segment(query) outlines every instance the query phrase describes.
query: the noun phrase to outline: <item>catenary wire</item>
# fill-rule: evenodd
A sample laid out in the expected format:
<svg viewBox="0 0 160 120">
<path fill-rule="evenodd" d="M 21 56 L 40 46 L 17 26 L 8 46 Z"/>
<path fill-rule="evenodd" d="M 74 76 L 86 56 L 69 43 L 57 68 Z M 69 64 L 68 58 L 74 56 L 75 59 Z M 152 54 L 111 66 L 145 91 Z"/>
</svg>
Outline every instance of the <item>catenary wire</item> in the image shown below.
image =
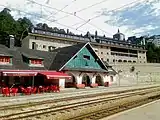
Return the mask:
<svg viewBox="0 0 160 120">
<path fill-rule="evenodd" d="M 75 14 L 67 12 L 66 12 L 62 10 L 59 10 L 55 8 L 53 8 L 49 6 L 43 5 L 32 0 L 26 0 L 32 2 L 36 4 L 41 5 L 45 7 L 46 7 L 57 10 L 58 11 L 65 13 L 69 15 L 74 16 L 80 19 L 85 22 L 86 22 L 92 26 L 108 34 L 109 33 L 105 31 L 95 25 L 91 24 L 93 23 L 88 22 L 88 19 L 87 21 L 84 19 L 78 16 L 74 13 Z M 124 7 L 126 7 L 130 5 L 139 1 L 140 0 L 137 0 L 132 2 L 128 4 L 127 4 L 113 10 L 115 10 L 120 9 Z M 90 19 L 90 21 L 101 16 L 102 15 L 97 15 L 99 16 L 96 16 Z M 83 26 L 82 24 L 81 28 Z M 83 24 L 85 25 L 84 22 Z M 113 11 L 112 9 L 111 11 Z M 57 20 L 56 19 L 56 21 L 57 21 Z"/>
<path fill-rule="evenodd" d="M 109 11 L 107 11 L 107 13 L 115 11 L 123 8 L 128 7 L 128 6 L 138 2 L 140 0 L 136 0 L 134 1 L 133 1 L 120 7 L 114 9 Z M 103 15 L 101 14 L 99 15 L 98 15 L 89 19 L 89 20 L 89 22 L 88 22 L 88 21 L 84 21 L 84 20 L 82 21 L 86 22 L 87 25 L 87 22 L 89 24 L 91 23 L 89 23 L 91 20 L 92 22 L 92 20 L 101 16 Z M 79 25 L 82 27 L 84 24 L 85 26 L 84 22 L 82 25 Z M 146 1 L 147 0 L 145 0 L 145 1 Z M 92 25 L 93 25 L 93 24 L 92 23 Z M 79 28 L 80 28 L 80 27 L 79 27 Z"/>
<path fill-rule="evenodd" d="M 50 8 L 51 9 L 57 10 L 57 11 L 65 13 L 69 15 L 74 16 L 80 19 L 85 22 L 86 22 L 86 20 L 78 16 L 74 13 L 74 14 L 68 12 L 62 11 L 64 10 L 59 10 L 59 9 L 48 6 L 38 3 L 32 0 L 26 0 L 28 1 L 36 4 L 41 6 Z M 89 22 L 89 24 L 97 29 L 101 30 L 101 31 L 111 35 L 111 33 L 109 33 L 101 29 L 98 29 L 100 28 L 95 26 L 97 25 L 90 24 Z M 56 19 L 56 21 L 57 21 L 57 20 Z"/>
<path fill-rule="evenodd" d="M 71 3 L 66 5 L 60 9 L 60 11 L 55 12 L 57 13 L 53 13 L 46 19 L 50 19 L 52 17 L 54 17 L 52 16 L 57 14 L 61 11 L 62 11 L 66 8 L 78 0 L 74 0 L 72 1 L 71 2 Z"/>
<path fill-rule="evenodd" d="M 51 21 L 44 18 L 40 15 L 36 15 L 32 13 L 26 12 L 22 10 L 20 10 L 16 8 L 10 7 L 0 4 L 0 6 L 8 8 L 14 11 L 19 11 L 24 13 L 28 15 L 32 15 L 36 17 L 38 17 L 42 19 L 50 22 L 53 23 L 53 22 L 57 24 L 71 29 L 74 30 L 78 31 L 82 33 L 87 33 L 85 32 L 80 30 L 76 30 L 75 28 L 65 25 L 56 21 Z"/>
<path fill-rule="evenodd" d="M 86 7 L 76 11 L 77 12 L 73 12 L 77 14 L 78 12 L 82 12 L 83 11 L 91 8 L 102 3 L 109 1 L 110 0 L 105 0 L 101 1 Z M 69 17 L 69 15 L 66 15 L 62 17 L 57 20 L 63 19 L 67 17 Z"/>
</svg>

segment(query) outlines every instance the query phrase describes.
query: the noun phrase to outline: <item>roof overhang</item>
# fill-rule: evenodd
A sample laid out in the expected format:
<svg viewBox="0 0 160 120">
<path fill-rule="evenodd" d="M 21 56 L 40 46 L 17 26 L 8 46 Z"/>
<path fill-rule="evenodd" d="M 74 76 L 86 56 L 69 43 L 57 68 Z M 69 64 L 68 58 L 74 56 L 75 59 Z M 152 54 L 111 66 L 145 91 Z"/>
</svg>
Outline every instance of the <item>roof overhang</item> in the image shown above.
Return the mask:
<svg viewBox="0 0 160 120">
<path fill-rule="evenodd" d="M 29 70 L 5 70 L 1 71 L 2 75 L 5 76 L 35 76 L 39 73 L 37 71 Z"/>
<path fill-rule="evenodd" d="M 58 79 L 62 78 L 69 79 L 72 77 L 67 74 L 62 72 L 52 71 L 43 71 L 38 73 L 39 75 L 43 75 L 46 76 L 47 79 Z"/>
</svg>

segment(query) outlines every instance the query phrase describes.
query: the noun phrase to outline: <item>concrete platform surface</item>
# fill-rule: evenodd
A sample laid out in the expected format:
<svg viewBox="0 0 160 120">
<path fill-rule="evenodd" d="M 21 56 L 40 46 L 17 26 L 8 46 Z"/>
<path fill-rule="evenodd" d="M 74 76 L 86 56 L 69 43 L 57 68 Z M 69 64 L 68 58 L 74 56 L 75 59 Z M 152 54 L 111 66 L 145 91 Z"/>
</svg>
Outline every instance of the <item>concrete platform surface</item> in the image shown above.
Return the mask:
<svg viewBox="0 0 160 120">
<path fill-rule="evenodd" d="M 103 120 L 160 120 L 160 100 L 159 100 L 152 102 L 141 106 L 136 108 L 131 109 L 117 114 L 109 117 L 108 118 L 100 119 Z"/>
<path fill-rule="evenodd" d="M 38 102 L 47 100 L 51 100 L 64 98 L 69 97 L 82 96 L 92 94 L 104 93 L 109 92 L 113 92 L 117 91 L 128 90 L 138 88 L 144 88 L 154 86 L 160 86 L 160 84 L 152 84 L 148 85 L 144 85 L 128 86 L 123 86 L 117 87 L 119 86 L 106 87 L 90 88 L 89 87 L 85 89 L 67 88 L 60 91 L 62 92 L 56 93 L 50 93 L 36 94 L 20 96 L 3 97 L 2 96 L 1 94 L 0 101 L 0 106 L 18 104 L 28 103 L 33 102 Z"/>
</svg>

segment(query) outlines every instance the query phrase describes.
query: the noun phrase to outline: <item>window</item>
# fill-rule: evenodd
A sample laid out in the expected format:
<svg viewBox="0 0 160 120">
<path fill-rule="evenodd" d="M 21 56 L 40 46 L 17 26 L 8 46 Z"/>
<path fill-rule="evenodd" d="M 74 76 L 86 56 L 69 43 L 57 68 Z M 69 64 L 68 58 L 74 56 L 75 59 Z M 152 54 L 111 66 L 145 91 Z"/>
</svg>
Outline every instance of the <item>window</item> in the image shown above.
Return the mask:
<svg viewBox="0 0 160 120">
<path fill-rule="evenodd" d="M 36 43 L 34 42 L 32 42 L 32 49 L 35 49 L 36 47 Z"/>
<path fill-rule="evenodd" d="M 128 60 L 124 60 L 122 61 L 126 63 L 127 61 Z"/>
<path fill-rule="evenodd" d="M 83 58 L 89 60 L 90 60 L 90 56 L 86 55 L 83 55 Z"/>
<path fill-rule="evenodd" d="M 130 60 L 127 62 L 131 63 L 133 61 Z"/>
<path fill-rule="evenodd" d="M 101 58 L 102 61 L 105 59 Z"/>
<path fill-rule="evenodd" d="M 31 60 L 31 64 L 42 64 L 42 61 L 40 60 Z"/>
<path fill-rule="evenodd" d="M 122 60 L 118 60 L 118 62 L 122 62 Z"/>
<path fill-rule="evenodd" d="M 98 50 L 95 50 L 95 52 L 98 52 Z"/>
<path fill-rule="evenodd" d="M 100 53 L 103 54 L 103 52 Z"/>
<path fill-rule="evenodd" d="M 109 54 L 107 51 L 107 56 Z"/>
<path fill-rule="evenodd" d="M 109 62 L 109 59 L 107 59 L 107 62 Z"/>
<path fill-rule="evenodd" d="M 44 50 L 46 47 L 46 45 L 43 45 Z"/>
<path fill-rule="evenodd" d="M 115 62 L 115 59 L 113 59 L 113 62 Z"/>
<path fill-rule="evenodd" d="M 103 48 L 103 46 L 100 47 Z"/>
<path fill-rule="evenodd" d="M 57 48 L 53 46 L 49 46 L 48 49 L 49 52 L 51 52 L 55 49 Z"/>
<path fill-rule="evenodd" d="M 0 64 L 10 64 L 11 60 L 11 58 L 9 57 L 4 56 L 0 56 Z"/>
<path fill-rule="evenodd" d="M 115 81 L 113 80 L 113 76 L 110 76 L 110 82 L 111 82 Z"/>
</svg>

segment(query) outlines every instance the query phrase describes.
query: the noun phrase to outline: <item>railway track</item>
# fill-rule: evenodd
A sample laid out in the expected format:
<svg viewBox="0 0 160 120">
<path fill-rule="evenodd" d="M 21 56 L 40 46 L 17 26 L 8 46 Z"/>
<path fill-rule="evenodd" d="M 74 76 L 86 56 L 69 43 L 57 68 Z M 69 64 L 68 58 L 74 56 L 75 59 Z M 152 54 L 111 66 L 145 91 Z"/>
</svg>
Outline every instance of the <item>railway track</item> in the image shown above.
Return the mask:
<svg viewBox="0 0 160 120">
<path fill-rule="evenodd" d="M 138 98 L 134 100 L 131 100 L 131 98 L 128 102 L 127 100 L 125 101 L 120 101 L 124 103 L 123 104 L 121 103 L 114 103 L 116 104 L 107 108 L 103 108 L 103 109 L 92 112 L 86 114 L 82 114 L 78 116 L 77 116 L 67 119 L 64 120 L 96 120 L 104 118 L 117 113 L 120 112 L 136 107 L 140 106 L 144 104 L 146 104 L 153 101 L 160 99 L 160 94 L 159 92 L 155 94 L 153 95 L 154 94 L 150 94 L 150 96 L 146 96 L 142 98 L 143 97 Z"/>
<path fill-rule="evenodd" d="M 147 91 L 147 89 L 134 92 L 124 93 L 122 93 L 118 95 L 110 97 L 98 99 L 92 100 L 87 101 L 77 102 L 72 103 L 63 105 L 48 107 L 50 108 L 39 109 L 31 111 L 27 111 L 18 113 L 12 114 L 1 116 L 0 115 L 0 119 L 5 120 L 14 120 L 30 118 L 38 117 L 43 116 L 52 117 L 58 113 L 66 113 L 67 111 L 67 114 L 71 112 L 72 111 L 81 110 L 88 107 L 94 107 L 98 105 L 105 106 L 106 104 L 110 104 L 116 101 L 120 101 L 124 99 L 133 98 L 139 99 L 140 96 L 142 101 L 142 96 L 149 95 L 147 94 L 159 93 L 160 89 L 160 88 L 151 88 L 149 89 Z M 86 118 L 85 116 L 89 115 L 89 113 L 86 115 L 81 115 L 75 118 L 79 118 L 79 120 L 81 119 L 80 116 L 84 116 L 84 118 Z M 68 119 L 75 119 L 74 117 L 72 118 L 72 117 Z M 90 112 L 94 114 L 96 113 L 94 112 Z M 56 120 L 60 119 L 58 118 L 54 119 Z M 120 108 L 122 107 L 117 107 Z M 99 109 L 98 111 L 100 111 Z"/>
<path fill-rule="evenodd" d="M 100 93 L 91 94 L 89 95 L 77 96 L 62 98 L 51 100 L 46 100 L 38 102 L 32 102 L 19 104 L 11 105 L 0 106 L 0 111 L 5 110 L 9 110 L 9 109 L 11 110 L 25 108 L 41 105 L 44 104 L 42 105 L 46 104 L 48 105 L 49 104 L 56 103 L 60 101 L 62 102 L 65 101 L 76 100 L 78 99 L 91 98 L 99 96 L 112 95 L 113 93 L 113 95 L 130 92 L 133 92 L 141 90 L 145 90 L 149 89 L 148 90 L 153 88 L 157 88 L 160 86 L 154 86 L 152 87 L 140 88 L 127 90 L 117 91 L 112 92 Z M 0 104 L 4 104 L 2 103 L 0 102 Z"/>
</svg>

